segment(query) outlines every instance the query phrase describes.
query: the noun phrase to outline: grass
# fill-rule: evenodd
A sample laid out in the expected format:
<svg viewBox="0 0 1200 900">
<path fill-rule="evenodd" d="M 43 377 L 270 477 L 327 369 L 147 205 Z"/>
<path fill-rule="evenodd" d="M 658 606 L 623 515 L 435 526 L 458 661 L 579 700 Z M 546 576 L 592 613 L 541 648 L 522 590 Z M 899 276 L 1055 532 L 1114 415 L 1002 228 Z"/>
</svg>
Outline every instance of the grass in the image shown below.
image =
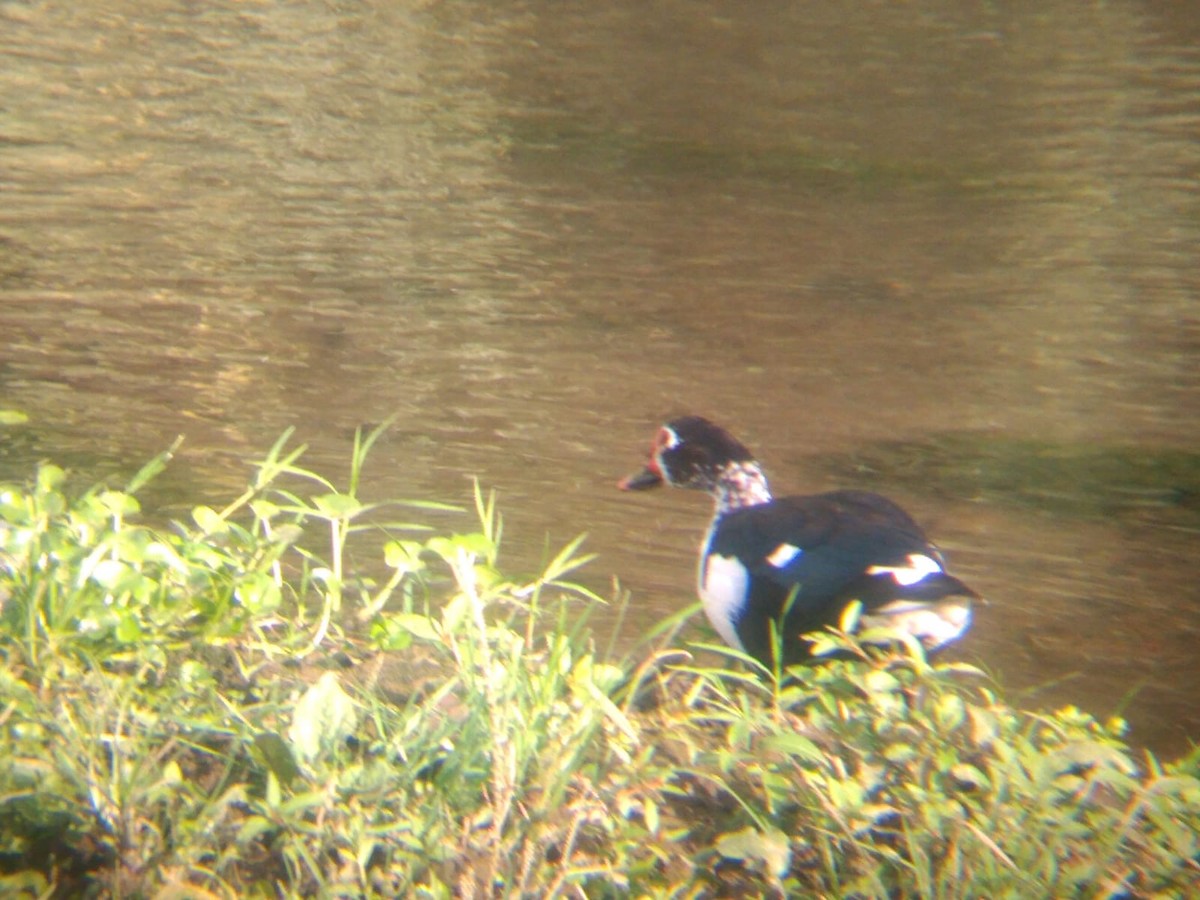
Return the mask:
<svg viewBox="0 0 1200 900">
<path fill-rule="evenodd" d="M 142 525 L 137 493 L 168 461 L 165 453 L 124 486 L 67 494 L 62 470 L 44 463 L 28 483 L 0 486 L 0 894 L 17 897 L 522 897 L 527 896 L 1184 897 L 1200 885 L 1200 766 L 1196 754 L 1169 764 L 1133 752 L 1120 740 L 1120 722 L 1101 723 L 1075 708 L 1040 715 L 1008 706 L 978 670 L 928 662 L 912 644 L 865 650 L 858 635 L 831 631 L 822 641 L 848 658 L 774 677 L 715 647 L 694 656 L 671 645 L 689 610 L 667 622 L 630 657 L 615 660 L 598 650 L 586 614 L 603 600 L 575 579 L 587 558 L 573 540 L 532 579 L 512 579 L 499 568 L 502 522 L 491 496 L 475 490 L 473 519 L 461 534 L 435 534 L 361 499 L 359 477 L 375 433 L 357 438 L 344 487 L 302 468 L 285 435 L 265 456 L 247 490 L 222 508 L 200 507 L 167 530 Z M 351 570 L 346 546 L 373 542 L 388 574 L 381 579 Z"/>
</svg>

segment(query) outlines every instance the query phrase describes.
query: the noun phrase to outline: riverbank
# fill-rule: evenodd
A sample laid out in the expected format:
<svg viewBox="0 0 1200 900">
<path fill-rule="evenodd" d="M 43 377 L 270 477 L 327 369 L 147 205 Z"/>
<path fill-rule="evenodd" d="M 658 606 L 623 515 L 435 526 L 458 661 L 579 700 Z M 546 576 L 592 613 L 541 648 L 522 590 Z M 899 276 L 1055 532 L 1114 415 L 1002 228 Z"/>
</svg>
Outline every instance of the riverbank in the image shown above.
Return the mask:
<svg viewBox="0 0 1200 900">
<path fill-rule="evenodd" d="M 437 535 L 408 520 L 441 503 L 368 504 L 358 479 L 376 432 L 357 438 L 344 485 L 302 468 L 285 435 L 266 455 L 246 491 L 222 508 L 198 507 L 170 529 L 145 526 L 136 494 L 168 463 L 166 453 L 120 487 L 70 491 L 63 470 L 44 463 L 26 484 L 0 485 L 0 703 L 0 887 L 8 896 L 671 896 L 820 895 L 875 897 L 1185 896 L 1200 883 L 1200 764 L 1196 754 L 1167 764 L 1124 744 L 1120 721 L 1100 722 L 1072 707 L 1048 715 L 1016 709 L 972 666 L 927 661 L 915 645 L 867 652 L 849 634 L 828 634 L 828 646 L 854 658 L 806 668 L 784 683 L 717 648 L 695 657 L 674 638 L 685 613 L 663 624 L 633 655 L 613 658 L 588 626 L 588 609 L 625 600 L 619 587 L 602 599 L 579 576 L 587 557 L 573 540 L 534 578 L 512 578 L 499 561 L 503 525 L 493 499 L 477 489 L 462 532 Z M 354 559 L 383 557 L 387 577 L 363 575 Z"/>
</svg>

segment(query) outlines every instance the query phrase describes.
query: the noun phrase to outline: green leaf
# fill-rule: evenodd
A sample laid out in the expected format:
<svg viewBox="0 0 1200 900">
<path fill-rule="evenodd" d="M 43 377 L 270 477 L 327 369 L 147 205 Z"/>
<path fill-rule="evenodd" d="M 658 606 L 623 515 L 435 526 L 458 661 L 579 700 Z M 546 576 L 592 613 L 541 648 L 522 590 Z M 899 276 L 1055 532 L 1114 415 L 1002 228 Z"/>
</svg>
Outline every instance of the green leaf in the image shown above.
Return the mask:
<svg viewBox="0 0 1200 900">
<path fill-rule="evenodd" d="M 409 540 L 396 540 L 387 542 L 384 548 L 385 562 L 389 567 L 407 574 L 422 570 L 425 566 L 420 556 L 424 548 L 423 544 L 417 541 Z"/>
<path fill-rule="evenodd" d="M 124 610 L 118 619 L 115 635 L 118 641 L 128 644 L 136 643 L 142 639 L 145 635 L 140 623 L 134 614 Z"/>
<path fill-rule="evenodd" d="M 660 819 L 657 805 L 652 798 L 647 797 L 644 803 L 643 808 L 644 820 L 648 831 L 653 834 L 658 831 L 660 824 Z"/>
<path fill-rule="evenodd" d="M 592 664 L 591 673 L 591 678 L 594 684 L 601 690 L 607 693 L 611 693 L 626 680 L 626 672 L 621 667 L 606 663 L 597 663 Z"/>
<path fill-rule="evenodd" d="M 381 650 L 404 650 L 412 645 L 413 635 L 407 631 L 393 626 L 389 618 L 377 618 L 370 624 L 369 635 L 372 643 Z"/>
<path fill-rule="evenodd" d="M 29 419 L 28 415 L 18 410 L 0 410 L 0 425 L 14 425 L 27 423 Z"/>
<path fill-rule="evenodd" d="M 66 476 L 65 471 L 59 467 L 49 463 L 43 463 L 38 467 L 37 478 L 37 488 L 39 492 L 48 493 L 57 490 L 62 484 Z"/>
<path fill-rule="evenodd" d="M 262 732 L 255 736 L 254 745 L 268 767 L 275 775 L 283 786 L 288 787 L 301 772 L 290 747 L 279 735 L 272 732 Z"/>
<path fill-rule="evenodd" d="M 397 500 L 394 504 L 416 509 L 433 511 L 461 513 L 465 511 L 463 507 L 456 505 L 436 501 L 416 500 Z"/>
<path fill-rule="evenodd" d="M 1047 764 L 1062 772 L 1077 770 L 1110 768 L 1127 775 L 1136 774 L 1137 767 L 1124 752 L 1113 746 L 1104 743 L 1091 741 L 1072 741 L 1054 750 L 1047 758 Z"/>
<path fill-rule="evenodd" d="M 839 630 L 847 634 L 851 634 L 857 629 L 863 608 L 862 602 L 856 600 L 852 602 L 843 610 L 839 624 Z"/>
<path fill-rule="evenodd" d="M 268 521 L 276 516 L 280 512 L 280 508 L 277 504 L 265 499 L 260 498 L 250 502 L 250 507 L 255 516 L 260 519 Z"/>
<path fill-rule="evenodd" d="M 452 565 L 457 561 L 459 550 L 477 557 L 487 558 L 494 550 L 494 546 L 486 536 L 481 533 L 457 534 L 450 537 L 433 537 L 426 544 L 426 548 L 440 557 L 448 563 Z"/>
<path fill-rule="evenodd" d="M 226 528 L 227 524 L 216 511 L 209 507 L 201 505 L 192 509 L 192 518 L 203 533 L 208 534 L 215 534 L 223 532 Z"/>
<path fill-rule="evenodd" d="M 972 743 L 979 747 L 988 747 L 996 740 L 999 734 L 999 724 L 994 714 L 984 708 L 973 705 L 967 705 L 967 713 L 970 724 L 970 735 Z"/>
<path fill-rule="evenodd" d="M 281 598 L 280 588 L 273 578 L 266 572 L 248 574 L 238 585 L 236 589 L 236 595 L 242 606 L 255 615 L 261 615 L 272 611 L 279 605 Z"/>
<path fill-rule="evenodd" d="M 960 763 L 953 766 L 950 771 L 950 775 L 961 787 L 971 789 L 986 788 L 990 786 L 990 781 L 984 772 L 975 766 L 965 763 Z"/>
<path fill-rule="evenodd" d="M 327 791 L 319 790 L 298 794 L 279 806 L 282 814 L 289 815 L 302 814 L 312 809 L 330 806 L 331 799 Z"/>
<path fill-rule="evenodd" d="M 273 810 L 277 810 L 282 802 L 282 787 L 278 778 L 273 771 L 268 771 L 267 781 L 264 799 L 268 807 Z"/>
<path fill-rule="evenodd" d="M 301 761 L 310 763 L 352 734 L 357 726 L 357 716 L 354 701 L 342 688 L 336 675 L 327 671 L 306 692 L 296 704 L 288 734 L 294 752 Z"/>
<path fill-rule="evenodd" d="M 747 827 L 739 831 L 726 834 L 716 839 L 715 850 L 724 857 L 739 860 L 749 864 L 757 864 L 777 878 L 782 878 L 789 871 L 791 863 L 791 852 L 786 835 L 775 829 L 760 831 L 752 827 Z"/>
<path fill-rule="evenodd" d="M 945 731 L 953 730 L 963 723 L 966 716 L 966 710 L 964 702 L 957 694 L 946 694 L 938 699 L 935 709 L 936 720 L 940 728 Z"/>
<path fill-rule="evenodd" d="M 236 842 L 240 845 L 246 845 L 252 843 L 262 836 L 273 831 L 275 827 L 271 821 L 262 816 L 251 816 L 244 821 L 236 837 Z"/>
<path fill-rule="evenodd" d="M 312 503 L 320 513 L 328 518 L 352 519 L 366 509 L 361 502 L 351 495 L 338 493 L 330 493 L 314 497 Z"/>
<path fill-rule="evenodd" d="M 884 758 L 893 763 L 898 764 L 903 764 L 913 759 L 918 754 L 912 746 L 902 743 L 889 744 L 884 750 L 883 753 Z"/>
<path fill-rule="evenodd" d="M 49 890 L 44 876 L 37 872 L 27 870 L 13 874 L 0 876 L 0 896 L 6 896 L 14 898 L 29 898 L 53 896 L 54 892 Z"/>
<path fill-rule="evenodd" d="M 296 524 L 292 523 L 287 523 L 274 528 L 271 534 L 271 538 L 274 543 L 278 545 L 291 545 L 298 541 L 303 535 L 303 528 Z"/>
<path fill-rule="evenodd" d="M 850 811 L 857 810 L 865 801 L 865 792 L 862 786 L 853 781 L 840 781 L 831 779 L 827 785 L 829 798 L 833 805 L 843 810 Z"/>
<path fill-rule="evenodd" d="M 395 613 L 385 617 L 388 623 L 422 640 L 429 641 L 437 641 L 441 639 L 441 634 L 435 621 L 428 616 L 414 613 Z"/>
<path fill-rule="evenodd" d="M 110 591 L 115 591 L 120 583 L 132 570 L 122 561 L 110 558 L 106 558 L 98 561 L 92 570 L 91 577 L 96 583 Z"/>
<path fill-rule="evenodd" d="M 867 672 L 863 678 L 863 686 L 872 693 L 889 693 L 897 691 L 902 687 L 899 681 L 893 674 L 883 670 L 874 669 Z"/>
<path fill-rule="evenodd" d="M 126 490 L 129 494 L 133 494 L 163 471 L 183 441 L 183 436 L 178 436 L 169 448 L 146 463 L 133 477 L 126 486 Z"/>
<path fill-rule="evenodd" d="M 814 657 L 818 657 L 825 656 L 843 649 L 843 642 L 840 641 L 830 636 L 823 636 L 810 639 L 809 653 Z"/>
<path fill-rule="evenodd" d="M 108 513 L 115 516 L 124 516 L 140 512 L 140 506 L 136 498 L 126 493 L 115 491 L 103 491 L 98 496 L 98 500 Z"/>
<path fill-rule="evenodd" d="M 580 547 L 586 538 L 587 534 L 580 534 L 565 546 L 558 553 L 546 566 L 542 578 L 547 581 L 556 581 L 568 573 L 586 564 L 595 558 L 595 554 L 576 555 Z"/>
<path fill-rule="evenodd" d="M 143 558 L 146 562 L 155 563 L 171 569 L 180 574 L 187 574 L 189 570 L 188 565 L 171 546 L 160 541 L 153 541 L 145 546 Z"/>
<path fill-rule="evenodd" d="M 826 755 L 811 739 L 795 733 L 781 733 L 769 736 L 765 740 L 766 746 L 777 751 L 808 762 L 826 763 Z"/>
</svg>

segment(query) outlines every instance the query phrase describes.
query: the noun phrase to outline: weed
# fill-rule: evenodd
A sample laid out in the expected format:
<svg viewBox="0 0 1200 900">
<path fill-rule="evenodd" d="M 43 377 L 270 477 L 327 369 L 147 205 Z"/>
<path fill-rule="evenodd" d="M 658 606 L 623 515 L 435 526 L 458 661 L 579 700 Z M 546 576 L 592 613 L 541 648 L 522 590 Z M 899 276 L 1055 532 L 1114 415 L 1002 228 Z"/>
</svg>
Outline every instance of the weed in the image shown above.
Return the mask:
<svg viewBox="0 0 1200 900">
<path fill-rule="evenodd" d="M 346 487 L 301 468 L 285 434 L 264 456 L 248 489 L 222 509 L 200 507 L 167 530 L 143 525 L 136 493 L 169 459 L 156 458 L 124 487 L 67 495 L 62 470 L 45 463 L 27 485 L 0 485 L 0 889 L 11 896 L 406 896 L 423 897 L 828 895 L 866 897 L 1186 896 L 1200 880 L 1200 788 L 1195 757 L 1172 764 L 1134 755 L 1120 739 L 1120 722 L 1100 723 L 1075 708 L 1037 715 L 1007 706 L 982 674 L 966 665 L 930 663 L 912 641 L 868 649 L 844 627 L 815 637 L 829 662 L 775 673 L 721 648 L 671 649 L 685 614 L 662 624 L 635 656 L 615 661 L 596 650 L 586 613 L 603 600 L 575 578 L 588 556 L 572 540 L 532 579 L 512 579 L 499 566 L 503 525 L 493 497 L 475 486 L 473 525 L 448 536 L 384 516 L 392 508 L 363 500 L 359 475 L 378 430 L 356 438 Z M 381 583 L 348 565 L 347 541 L 375 535 L 388 576 Z"/>
</svg>

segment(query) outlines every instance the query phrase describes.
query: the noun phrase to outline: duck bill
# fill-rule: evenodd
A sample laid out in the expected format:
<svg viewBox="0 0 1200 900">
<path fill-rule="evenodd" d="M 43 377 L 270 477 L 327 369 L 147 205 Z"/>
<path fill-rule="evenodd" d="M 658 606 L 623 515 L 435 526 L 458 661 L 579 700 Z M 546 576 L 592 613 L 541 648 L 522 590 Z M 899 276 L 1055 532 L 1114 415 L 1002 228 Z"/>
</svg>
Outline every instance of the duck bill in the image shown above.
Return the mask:
<svg viewBox="0 0 1200 900">
<path fill-rule="evenodd" d="M 663 478 L 658 472 L 648 467 L 640 472 L 621 479 L 618 483 L 618 487 L 622 490 L 630 491 L 650 489 L 663 484 Z"/>
</svg>

